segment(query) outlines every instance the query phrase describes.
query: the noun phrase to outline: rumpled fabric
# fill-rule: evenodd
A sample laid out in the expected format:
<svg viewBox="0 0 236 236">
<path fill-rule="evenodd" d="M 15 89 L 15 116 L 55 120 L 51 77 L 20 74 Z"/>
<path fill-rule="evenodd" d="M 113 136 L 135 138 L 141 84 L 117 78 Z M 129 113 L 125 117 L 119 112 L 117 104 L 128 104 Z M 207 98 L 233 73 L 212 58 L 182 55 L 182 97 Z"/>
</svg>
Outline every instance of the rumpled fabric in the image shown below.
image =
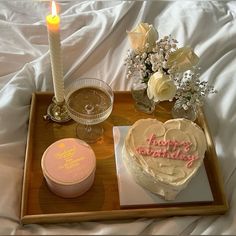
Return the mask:
<svg viewBox="0 0 236 236">
<path fill-rule="evenodd" d="M 138 234 L 163 235 L 193 235 L 236 234 L 236 105 L 236 77 L 235 69 L 236 59 L 236 1 L 82 1 L 59 1 L 61 21 L 61 43 L 65 86 L 79 77 L 96 77 L 105 81 L 115 90 L 129 90 L 132 82 L 126 78 L 126 68 L 124 64 L 124 60 L 130 47 L 126 31 L 131 31 L 139 22 L 146 22 L 155 26 L 159 33 L 159 37 L 170 34 L 179 41 L 178 47 L 190 46 L 200 58 L 199 65 L 201 69 L 201 79 L 207 81 L 218 90 L 218 94 L 208 95 L 204 108 L 216 149 L 226 193 L 230 208 L 225 215 L 199 216 L 188 216 L 161 218 L 144 218 L 125 220 L 82 222 L 67 224 L 39 224 L 21 225 L 19 217 L 24 163 L 30 104 L 32 93 L 39 91 L 53 91 L 48 39 L 45 17 L 50 12 L 49 1 L 13 1 L 1 0 L 0 5 L 0 174 L 0 234 L 33 235 L 53 234 L 58 235 L 100 234 L 107 235 L 121 234 L 126 235 Z"/>
</svg>

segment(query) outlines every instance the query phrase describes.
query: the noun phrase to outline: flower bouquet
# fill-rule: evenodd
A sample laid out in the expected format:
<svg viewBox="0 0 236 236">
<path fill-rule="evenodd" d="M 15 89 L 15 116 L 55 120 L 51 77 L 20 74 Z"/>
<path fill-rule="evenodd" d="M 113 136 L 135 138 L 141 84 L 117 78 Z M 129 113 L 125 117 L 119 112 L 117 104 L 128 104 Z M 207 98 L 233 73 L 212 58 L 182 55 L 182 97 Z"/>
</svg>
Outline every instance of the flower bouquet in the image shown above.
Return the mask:
<svg viewBox="0 0 236 236">
<path fill-rule="evenodd" d="M 140 23 L 135 29 L 127 32 L 131 45 L 132 49 L 128 50 L 128 54 L 124 63 L 127 65 L 127 78 L 134 78 L 134 85 L 131 89 L 134 99 L 143 99 L 143 101 L 149 100 L 149 105 L 155 103 L 168 100 L 171 101 L 173 98 L 180 99 L 181 88 L 184 86 L 180 82 L 183 75 L 186 71 L 194 71 L 199 60 L 199 58 L 190 47 L 186 47 L 178 48 L 177 45 L 178 41 L 170 36 L 165 36 L 160 39 L 158 33 L 155 28 L 147 23 Z M 155 109 L 152 108 L 148 109 L 142 101 L 136 101 L 136 107 L 145 112 L 150 113 Z M 142 96 L 135 96 L 139 94 L 142 89 Z"/>
</svg>

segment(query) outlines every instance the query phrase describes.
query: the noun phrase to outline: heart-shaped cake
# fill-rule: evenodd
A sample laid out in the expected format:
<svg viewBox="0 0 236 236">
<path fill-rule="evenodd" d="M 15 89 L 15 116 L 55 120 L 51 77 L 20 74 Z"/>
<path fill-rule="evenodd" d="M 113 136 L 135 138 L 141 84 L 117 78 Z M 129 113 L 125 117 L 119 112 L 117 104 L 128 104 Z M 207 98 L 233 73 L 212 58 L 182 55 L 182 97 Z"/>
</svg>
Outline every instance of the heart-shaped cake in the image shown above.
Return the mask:
<svg viewBox="0 0 236 236">
<path fill-rule="evenodd" d="M 150 191 L 161 196 L 167 200 L 174 200 L 179 192 L 184 189 L 197 172 L 199 168 L 202 164 L 207 146 L 204 132 L 197 124 L 189 120 L 180 118 L 182 119 L 172 119 L 163 123 L 155 119 L 141 119 L 135 122 L 130 128 L 126 137 L 123 153 L 124 163 L 135 179 L 137 183 L 144 187 Z"/>
</svg>

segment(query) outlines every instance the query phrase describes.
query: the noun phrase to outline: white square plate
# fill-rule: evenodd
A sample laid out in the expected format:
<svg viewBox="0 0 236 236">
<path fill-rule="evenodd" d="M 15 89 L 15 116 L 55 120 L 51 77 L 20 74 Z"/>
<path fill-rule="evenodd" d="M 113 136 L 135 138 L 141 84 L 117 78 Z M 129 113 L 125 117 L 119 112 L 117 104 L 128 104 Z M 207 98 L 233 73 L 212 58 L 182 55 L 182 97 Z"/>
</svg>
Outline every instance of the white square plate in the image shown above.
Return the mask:
<svg viewBox="0 0 236 236">
<path fill-rule="evenodd" d="M 120 206 L 125 207 L 143 205 L 143 206 L 148 205 L 167 204 L 180 203 L 203 202 L 209 202 L 213 201 L 213 197 L 204 165 L 201 166 L 196 175 L 189 183 L 187 187 L 178 194 L 175 200 L 167 201 L 145 189 L 141 186 L 135 182 L 132 176 L 128 171 L 123 163 L 122 152 L 125 137 L 130 126 L 114 126 L 113 129 L 114 146 L 115 152 L 116 167 L 118 182 Z"/>
</svg>

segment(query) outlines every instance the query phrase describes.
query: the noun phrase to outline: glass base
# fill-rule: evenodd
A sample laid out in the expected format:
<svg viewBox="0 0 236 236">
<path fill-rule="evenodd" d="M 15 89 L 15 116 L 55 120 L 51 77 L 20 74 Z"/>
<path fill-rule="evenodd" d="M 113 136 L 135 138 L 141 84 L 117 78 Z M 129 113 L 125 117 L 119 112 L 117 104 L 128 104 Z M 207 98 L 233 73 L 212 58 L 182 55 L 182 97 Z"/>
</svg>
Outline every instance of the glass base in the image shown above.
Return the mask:
<svg viewBox="0 0 236 236">
<path fill-rule="evenodd" d="M 175 118 L 183 118 L 191 120 L 191 121 L 195 121 L 197 117 L 197 113 L 195 108 L 193 106 L 188 108 L 187 110 L 186 110 L 181 107 L 177 107 L 175 105 L 172 109 L 172 117 Z"/>
<path fill-rule="evenodd" d="M 145 104 L 137 102 L 136 101 L 135 106 L 136 110 L 143 112 L 147 114 L 152 114 L 155 109 L 155 105 L 153 104 Z"/>
<path fill-rule="evenodd" d="M 136 110 L 149 114 L 152 114 L 155 109 L 155 105 L 156 105 L 154 101 L 150 100 L 147 95 L 146 88 L 142 90 L 131 90 L 132 96 L 135 102 L 135 106 Z"/>
<path fill-rule="evenodd" d="M 76 128 L 76 134 L 78 138 L 88 143 L 94 143 L 98 141 L 102 138 L 103 134 L 104 131 L 102 126 L 98 125 L 86 125 L 78 124 Z"/>
</svg>

